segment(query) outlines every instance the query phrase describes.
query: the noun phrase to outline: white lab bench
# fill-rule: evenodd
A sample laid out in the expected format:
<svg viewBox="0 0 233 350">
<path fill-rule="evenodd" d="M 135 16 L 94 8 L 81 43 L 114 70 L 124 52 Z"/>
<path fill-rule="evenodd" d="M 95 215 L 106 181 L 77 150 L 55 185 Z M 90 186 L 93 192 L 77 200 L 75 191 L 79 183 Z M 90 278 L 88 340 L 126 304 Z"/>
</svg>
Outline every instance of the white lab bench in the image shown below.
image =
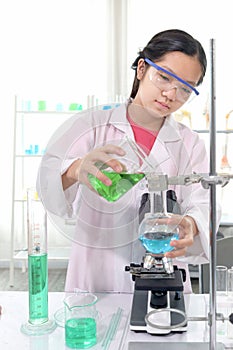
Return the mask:
<svg viewBox="0 0 233 350">
<path fill-rule="evenodd" d="M 133 349 L 132 344 L 141 342 L 142 348 L 147 349 L 144 344 L 162 342 L 166 345 L 166 342 L 184 343 L 195 342 L 200 343 L 209 342 L 209 331 L 207 321 L 189 321 L 187 331 L 180 333 L 171 333 L 167 335 L 153 335 L 145 333 L 137 333 L 129 329 L 129 324 L 131 305 L 133 294 L 102 293 L 97 295 L 98 297 L 97 308 L 101 315 L 101 329 L 97 344 L 90 349 L 97 350 L 103 350 L 103 339 L 108 330 L 112 315 L 120 308 L 123 309 L 116 333 L 106 349 L 111 350 L 124 350 Z M 0 304 L 2 307 L 2 313 L 0 321 L 0 349 L 11 350 L 15 348 L 27 350 L 58 350 L 63 349 L 68 350 L 65 344 L 65 336 L 64 327 L 58 326 L 52 333 L 41 336 L 27 336 L 22 333 L 20 329 L 21 325 L 27 321 L 28 317 L 28 292 L 9 292 L 0 292 Z M 208 309 L 208 295 L 200 294 L 186 294 L 185 300 L 187 316 L 205 316 Z M 226 349 L 233 349 L 233 326 L 229 323 L 225 321 L 223 329 L 222 324 L 217 326 L 217 341 L 223 343 Z M 49 300 L 49 311 L 50 319 L 52 319 L 57 310 L 63 308 L 63 300 L 66 293 L 54 293 L 52 292 L 48 294 Z M 224 307 L 227 312 L 233 311 L 233 299 L 231 303 L 224 297 L 221 301 L 221 307 Z"/>
</svg>

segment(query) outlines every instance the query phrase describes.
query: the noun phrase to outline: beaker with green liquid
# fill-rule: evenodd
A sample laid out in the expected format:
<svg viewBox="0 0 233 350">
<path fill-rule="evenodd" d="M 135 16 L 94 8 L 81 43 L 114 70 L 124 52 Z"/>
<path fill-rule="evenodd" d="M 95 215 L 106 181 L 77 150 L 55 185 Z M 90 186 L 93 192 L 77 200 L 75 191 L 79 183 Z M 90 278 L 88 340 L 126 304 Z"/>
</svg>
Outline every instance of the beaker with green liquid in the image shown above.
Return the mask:
<svg viewBox="0 0 233 350">
<path fill-rule="evenodd" d="M 109 167 L 104 164 L 98 165 L 99 170 L 105 174 L 113 183 L 109 186 L 104 184 L 92 174 L 88 174 L 88 177 L 91 184 L 96 191 L 109 202 L 115 202 L 124 195 L 134 186 L 145 177 L 145 171 L 153 170 L 153 166 L 148 162 L 147 157 L 143 150 L 132 140 L 126 136 L 118 145 L 125 151 L 125 155 L 120 157 L 121 156 L 112 155 L 112 158 L 119 160 L 123 167 L 124 171 L 119 173 L 115 172 Z"/>
<path fill-rule="evenodd" d="M 90 293 L 74 293 L 69 295 L 64 299 L 65 313 L 65 340 L 67 347 L 71 348 L 80 349 L 86 349 L 94 346 L 97 342 L 97 331 L 98 313 L 96 309 L 97 298 L 94 294 Z"/>
<path fill-rule="evenodd" d="M 49 333 L 55 329 L 56 325 L 54 321 L 48 319 L 48 269 L 47 246 L 47 216 L 44 208 L 41 202 L 38 198 L 37 191 L 33 188 L 27 189 L 27 222 L 28 244 L 28 275 L 29 297 L 29 321 L 21 326 L 21 331 L 28 335 L 40 335 Z"/>
</svg>

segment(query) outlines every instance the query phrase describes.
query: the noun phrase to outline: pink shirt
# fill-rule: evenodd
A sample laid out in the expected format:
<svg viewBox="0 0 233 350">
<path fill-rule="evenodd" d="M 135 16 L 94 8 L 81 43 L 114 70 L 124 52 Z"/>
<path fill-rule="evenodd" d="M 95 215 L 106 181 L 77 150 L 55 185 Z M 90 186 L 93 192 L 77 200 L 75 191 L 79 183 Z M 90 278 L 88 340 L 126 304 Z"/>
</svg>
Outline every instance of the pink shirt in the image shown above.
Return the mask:
<svg viewBox="0 0 233 350">
<path fill-rule="evenodd" d="M 145 128 L 137 124 L 127 115 L 127 118 L 132 128 L 134 135 L 135 140 L 138 145 L 142 148 L 148 156 L 153 146 L 158 134 L 158 131 L 153 131 Z"/>
</svg>

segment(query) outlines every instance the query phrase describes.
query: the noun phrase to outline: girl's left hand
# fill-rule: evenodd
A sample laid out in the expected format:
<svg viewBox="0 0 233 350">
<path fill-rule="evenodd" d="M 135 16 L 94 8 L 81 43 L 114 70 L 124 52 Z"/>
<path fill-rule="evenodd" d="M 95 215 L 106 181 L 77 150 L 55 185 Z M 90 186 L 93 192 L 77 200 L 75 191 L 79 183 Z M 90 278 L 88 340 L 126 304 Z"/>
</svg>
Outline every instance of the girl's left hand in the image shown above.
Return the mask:
<svg viewBox="0 0 233 350">
<path fill-rule="evenodd" d="M 173 216 L 169 219 L 169 223 L 173 225 L 177 225 L 179 230 L 179 238 L 178 240 L 174 240 L 169 244 L 176 249 L 173 250 L 173 251 L 165 253 L 165 257 L 170 258 L 174 258 L 187 255 L 186 254 L 187 248 L 191 246 L 194 242 L 194 236 L 198 234 L 198 231 L 197 226 L 195 221 L 191 216 L 171 215 Z"/>
</svg>

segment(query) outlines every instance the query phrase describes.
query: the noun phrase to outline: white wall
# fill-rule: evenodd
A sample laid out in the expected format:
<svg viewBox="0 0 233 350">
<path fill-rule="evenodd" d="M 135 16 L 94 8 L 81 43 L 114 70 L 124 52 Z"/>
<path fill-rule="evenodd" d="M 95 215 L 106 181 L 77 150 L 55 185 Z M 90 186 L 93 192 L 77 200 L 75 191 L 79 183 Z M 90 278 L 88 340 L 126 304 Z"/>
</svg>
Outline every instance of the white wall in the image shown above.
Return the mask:
<svg viewBox="0 0 233 350">
<path fill-rule="evenodd" d="M 39 0 L 9 0 L 1 3 L 0 8 L 0 31 L 1 35 L 0 80 L 1 115 L 2 125 L 0 132 L 0 158 L 1 162 L 0 201 L 1 218 L 0 223 L 0 259 L 9 256 L 11 207 L 12 155 L 12 140 L 14 108 L 14 95 L 20 95 L 27 99 L 37 101 L 41 99 L 57 101 L 86 101 L 86 96 L 93 94 L 103 99 L 108 96 L 111 84 L 111 72 L 115 68 L 108 66 L 109 50 L 114 44 L 109 28 L 112 18 L 105 14 L 116 0 Z M 231 21 L 232 23 L 231 0 L 215 1 L 207 0 L 200 3 L 182 0 L 169 0 L 165 2 L 152 0 L 128 0 L 128 24 L 126 32 L 128 49 L 126 62 L 128 69 L 128 86 L 123 89 L 130 91 L 133 73 L 130 69 L 131 64 L 137 55 L 139 47 L 143 47 L 155 33 L 161 30 L 175 27 L 186 30 L 201 41 L 209 54 L 209 38 L 216 38 L 217 87 L 217 109 L 218 127 L 225 126 L 224 119 L 229 110 L 233 109 L 232 90 L 233 67 L 232 60 L 233 51 Z M 205 90 L 209 88 L 208 75 L 206 81 L 202 88 L 203 92 L 193 109 L 194 127 L 199 124 L 206 100 Z"/>
<path fill-rule="evenodd" d="M 40 100 L 69 103 L 82 101 L 86 105 L 87 95 L 97 94 L 101 97 L 107 93 L 107 74 L 106 70 L 107 58 L 107 47 L 106 42 L 108 38 L 106 10 L 106 0 L 64 0 L 59 1 L 53 0 L 11 0 L 0 3 L 0 28 L 1 38 L 0 43 L 1 47 L 0 64 L 0 95 L 1 107 L 0 150 L 1 170 L 0 193 L 0 259 L 9 257 L 10 251 L 11 199 L 12 179 L 13 122 L 14 114 L 14 96 L 18 95 L 35 103 Z M 41 133 L 46 125 L 41 125 Z"/>
</svg>

